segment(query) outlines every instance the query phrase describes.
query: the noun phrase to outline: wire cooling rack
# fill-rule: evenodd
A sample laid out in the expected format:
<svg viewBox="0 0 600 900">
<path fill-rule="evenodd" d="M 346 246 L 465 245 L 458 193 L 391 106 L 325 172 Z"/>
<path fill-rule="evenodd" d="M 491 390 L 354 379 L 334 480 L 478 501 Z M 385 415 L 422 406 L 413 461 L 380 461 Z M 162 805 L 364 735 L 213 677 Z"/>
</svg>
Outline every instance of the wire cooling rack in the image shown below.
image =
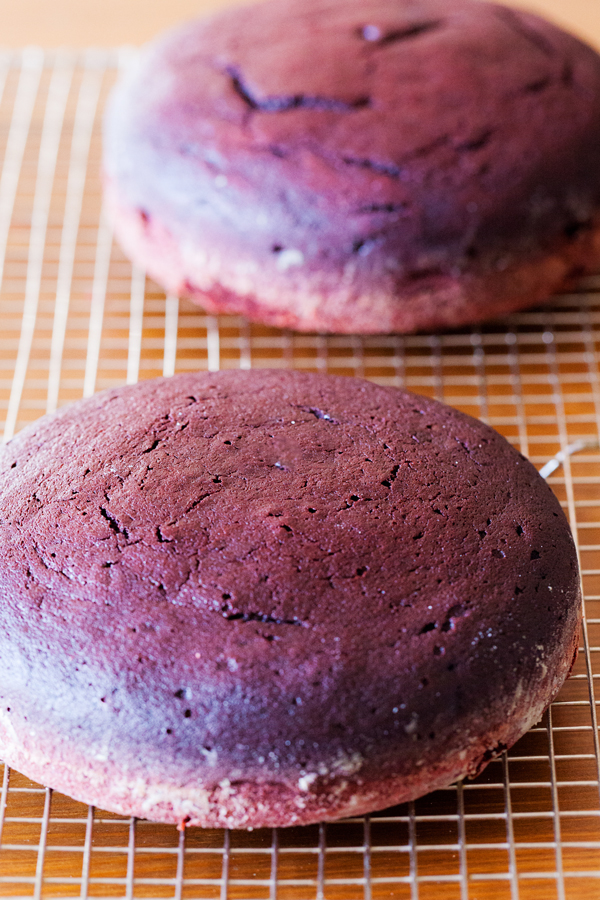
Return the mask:
<svg viewBox="0 0 600 900">
<path fill-rule="evenodd" d="M 440 335 L 365 337 L 301 335 L 247 323 L 238 317 L 210 317 L 186 301 L 166 296 L 121 254 L 102 215 L 100 179 L 101 119 L 105 97 L 129 51 L 46 52 L 30 47 L 19 53 L 0 53 L 0 425 L 5 439 L 46 411 L 100 389 L 176 371 L 225 368 L 288 367 L 362 376 L 436 397 L 491 423 L 539 466 L 578 440 L 592 443 L 600 437 L 600 276 L 587 278 L 574 293 L 555 298 L 549 305 L 481 328 Z M 588 449 L 566 461 L 549 479 L 569 517 L 581 557 L 587 616 L 576 670 L 541 723 L 476 779 L 372 816 L 322 826 L 247 833 L 190 828 L 185 832 L 88 808 L 0 766 L 0 897 L 192 898 L 196 900 L 588 900 L 600 900 L 600 760 L 597 715 L 600 668 L 600 451 Z"/>
</svg>

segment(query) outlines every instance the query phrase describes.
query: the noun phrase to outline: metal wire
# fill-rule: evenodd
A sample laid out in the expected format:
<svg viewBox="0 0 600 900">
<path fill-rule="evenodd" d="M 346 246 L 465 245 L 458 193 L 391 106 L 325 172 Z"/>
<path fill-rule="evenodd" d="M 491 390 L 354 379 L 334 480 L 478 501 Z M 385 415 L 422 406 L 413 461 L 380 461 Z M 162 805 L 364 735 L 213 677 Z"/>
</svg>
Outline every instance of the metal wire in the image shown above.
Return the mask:
<svg viewBox="0 0 600 900">
<path fill-rule="evenodd" d="M 4 441 L 9 440 L 13 436 L 29 360 L 38 307 L 47 229 L 55 170 L 66 104 L 72 76 L 72 68 L 61 55 L 57 60 L 49 90 L 39 155 L 35 197 L 31 220 L 29 255 L 19 348 L 12 381 L 10 398 L 4 428 Z M 23 65 L 5 157 L 0 186 L 0 251 L 0 273 L 4 272 L 8 234 L 19 177 L 21 163 L 41 72 L 42 57 L 38 53 L 33 59 L 37 65 L 32 71 Z M 14 147 L 10 144 L 14 134 Z"/>
<path fill-rule="evenodd" d="M 541 468 L 567 511 L 580 558 L 586 606 L 581 652 L 575 672 L 542 722 L 477 778 L 403 806 L 366 817 L 307 829 L 240 833 L 168 828 L 82 806 L 3 767 L 0 784 L 0 896 L 162 898 L 218 900 L 560 900 L 600 898 L 600 755 L 596 692 L 600 669 L 600 276 L 587 278 L 574 293 L 556 298 L 550 305 L 475 329 L 441 335 L 362 337 L 293 334 L 247 323 L 240 318 L 209 316 L 185 300 L 165 295 L 121 255 L 102 211 L 99 178 L 101 119 L 106 95 L 128 51 L 45 52 L 0 53 L 0 297 L 3 327 L 0 337 L 0 422 L 5 440 L 46 411 L 103 388 L 181 371 L 276 366 L 361 376 L 433 396 L 490 422 Z"/>
</svg>

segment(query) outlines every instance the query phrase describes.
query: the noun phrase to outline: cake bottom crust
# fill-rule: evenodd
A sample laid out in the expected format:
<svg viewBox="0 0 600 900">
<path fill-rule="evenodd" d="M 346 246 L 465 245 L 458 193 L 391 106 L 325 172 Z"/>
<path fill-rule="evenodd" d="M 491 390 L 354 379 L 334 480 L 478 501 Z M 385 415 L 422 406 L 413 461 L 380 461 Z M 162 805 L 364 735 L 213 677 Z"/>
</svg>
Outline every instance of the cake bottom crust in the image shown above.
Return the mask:
<svg viewBox="0 0 600 900">
<path fill-rule="evenodd" d="M 15 749 L 0 747 L 1 754 L 7 764 L 37 782 L 47 785 L 79 801 L 116 813 L 165 823 L 216 828 L 249 829 L 265 827 L 299 826 L 364 814 L 406 802 L 448 785 L 470 774 L 474 775 L 510 744 L 499 741 L 491 748 L 478 747 L 478 760 L 456 759 L 404 776 L 365 781 L 355 777 L 337 777 L 324 786 L 305 778 L 305 789 L 280 781 L 252 782 L 246 781 L 230 782 L 225 778 L 213 789 L 190 785 L 183 786 L 151 778 L 145 772 L 124 774 L 86 759 L 53 761 Z"/>
</svg>

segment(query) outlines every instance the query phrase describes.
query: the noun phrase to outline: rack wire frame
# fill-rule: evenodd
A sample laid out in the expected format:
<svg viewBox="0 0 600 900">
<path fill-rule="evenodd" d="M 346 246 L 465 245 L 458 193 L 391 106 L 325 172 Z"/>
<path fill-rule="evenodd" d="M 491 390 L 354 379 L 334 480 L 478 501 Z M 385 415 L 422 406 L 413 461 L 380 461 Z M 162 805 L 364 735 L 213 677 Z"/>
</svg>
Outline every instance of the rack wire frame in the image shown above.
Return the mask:
<svg viewBox="0 0 600 900">
<path fill-rule="evenodd" d="M 120 253 L 102 211 L 100 169 L 102 112 L 107 94 L 131 50 L 51 51 L 28 47 L 21 52 L 0 52 L 0 424 L 4 440 L 41 414 L 100 389 L 178 371 L 272 366 L 362 376 L 436 397 L 491 423 L 539 466 L 576 441 L 600 439 L 600 276 L 587 277 L 572 293 L 558 297 L 544 307 L 477 328 L 439 335 L 353 337 L 297 334 L 251 324 L 240 318 L 208 316 L 187 301 L 165 295 Z M 540 724 L 472 782 L 461 783 L 404 806 L 326 826 L 250 832 L 189 829 L 185 832 L 88 808 L 0 765 L 0 897 L 192 898 L 200 900 L 480 900 L 600 900 L 600 748 L 598 726 L 600 663 L 600 451 L 588 449 L 567 461 L 549 480 L 570 519 L 581 563 L 586 609 L 577 668 Z"/>
</svg>

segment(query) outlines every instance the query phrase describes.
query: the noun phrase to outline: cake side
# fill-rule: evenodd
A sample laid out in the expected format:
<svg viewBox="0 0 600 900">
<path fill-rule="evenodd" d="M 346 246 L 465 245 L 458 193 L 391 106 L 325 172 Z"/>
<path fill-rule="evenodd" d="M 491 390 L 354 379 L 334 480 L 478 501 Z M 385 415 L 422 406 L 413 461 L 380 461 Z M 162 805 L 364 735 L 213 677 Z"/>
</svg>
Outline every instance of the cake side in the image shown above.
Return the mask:
<svg viewBox="0 0 600 900">
<path fill-rule="evenodd" d="M 388 270 L 379 281 L 365 276 L 358 282 L 356 265 L 349 264 L 343 273 L 307 272 L 300 268 L 292 275 L 284 267 L 277 271 L 256 266 L 252 259 L 207 249 L 202 242 L 175 236 L 157 220 L 123 205 L 114 184 L 105 178 L 105 198 L 121 247 L 170 293 L 191 298 L 209 313 L 240 315 L 279 328 L 340 333 L 406 333 L 459 327 L 498 317 L 545 301 L 553 291 L 569 287 L 576 278 L 600 266 L 600 216 L 595 216 L 589 227 L 572 237 L 558 239 L 552 249 L 528 259 L 503 259 L 486 271 L 430 273 L 404 286 L 401 303 L 389 299 L 397 295 L 396 279 Z"/>
</svg>

